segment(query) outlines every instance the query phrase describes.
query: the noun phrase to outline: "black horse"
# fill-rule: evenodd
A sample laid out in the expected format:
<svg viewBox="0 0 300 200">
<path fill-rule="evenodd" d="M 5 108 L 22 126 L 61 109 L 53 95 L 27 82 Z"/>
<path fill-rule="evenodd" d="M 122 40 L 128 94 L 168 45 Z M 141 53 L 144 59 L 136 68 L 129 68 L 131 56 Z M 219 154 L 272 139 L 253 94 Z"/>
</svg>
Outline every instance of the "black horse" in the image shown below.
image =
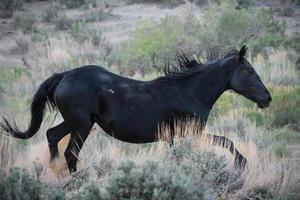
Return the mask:
<svg viewBox="0 0 300 200">
<path fill-rule="evenodd" d="M 106 133 L 122 141 L 133 143 L 150 143 L 158 140 L 159 127 L 163 124 L 169 125 L 171 132 L 174 132 L 174 122 L 183 119 L 191 118 L 199 121 L 203 129 L 213 105 L 224 91 L 231 89 L 247 98 L 256 102 L 260 108 L 267 107 L 272 99 L 268 91 L 249 62 L 244 58 L 247 49 L 244 45 L 239 51 L 235 50 L 229 52 L 222 58 L 204 64 L 188 59 L 184 55 L 179 56 L 179 64 L 176 71 L 167 66 L 164 76 L 150 81 L 141 81 L 129 79 L 112 73 L 101 67 L 92 65 L 85 66 L 61 73 L 55 74 L 42 83 L 34 96 L 31 106 L 31 121 L 28 129 L 24 132 L 19 131 L 16 127 L 12 127 L 5 118 L 0 125 L 3 132 L 20 139 L 27 139 L 33 136 L 39 129 L 43 119 L 44 110 L 47 103 L 54 108 L 59 110 L 64 120 L 61 124 L 49 129 L 47 135 L 52 160 L 58 155 L 57 143 L 67 134 L 71 134 L 70 140 L 64 154 L 67 162 L 70 173 L 76 171 L 77 157 L 94 123 L 98 124 Z M 236 154 L 235 163 L 243 167 L 247 160 L 236 150 L 232 142 L 224 136 L 208 135 L 216 144 L 226 148 Z"/>
</svg>

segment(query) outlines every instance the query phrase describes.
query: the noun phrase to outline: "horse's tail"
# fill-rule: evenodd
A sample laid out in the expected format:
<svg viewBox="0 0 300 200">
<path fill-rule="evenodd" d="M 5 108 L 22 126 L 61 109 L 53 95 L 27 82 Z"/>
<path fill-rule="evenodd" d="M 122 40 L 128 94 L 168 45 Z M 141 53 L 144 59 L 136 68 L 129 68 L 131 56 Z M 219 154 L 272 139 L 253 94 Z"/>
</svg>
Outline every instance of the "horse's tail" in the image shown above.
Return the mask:
<svg viewBox="0 0 300 200">
<path fill-rule="evenodd" d="M 45 108 L 47 103 L 48 103 L 49 107 L 56 108 L 56 103 L 54 99 L 54 92 L 57 86 L 63 77 L 63 73 L 58 73 L 60 74 L 55 74 L 43 82 L 35 94 L 31 105 L 31 120 L 28 129 L 24 132 L 19 131 L 15 123 L 12 127 L 7 120 L 8 119 L 3 118 L 3 122 L 0 122 L 0 130 L 1 130 L 5 133 L 14 137 L 22 139 L 27 139 L 33 136 L 39 129 L 41 125 L 43 118 Z"/>
</svg>

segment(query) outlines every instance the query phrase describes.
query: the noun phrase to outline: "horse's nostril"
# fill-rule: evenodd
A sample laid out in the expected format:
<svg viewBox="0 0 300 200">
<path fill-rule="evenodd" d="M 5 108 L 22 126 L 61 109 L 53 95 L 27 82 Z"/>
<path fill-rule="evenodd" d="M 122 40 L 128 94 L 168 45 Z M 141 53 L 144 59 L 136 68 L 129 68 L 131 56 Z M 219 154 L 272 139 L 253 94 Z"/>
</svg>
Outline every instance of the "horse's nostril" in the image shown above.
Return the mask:
<svg viewBox="0 0 300 200">
<path fill-rule="evenodd" d="M 270 102 L 272 101 L 272 97 L 270 95 L 268 98 L 269 103 Z"/>
</svg>

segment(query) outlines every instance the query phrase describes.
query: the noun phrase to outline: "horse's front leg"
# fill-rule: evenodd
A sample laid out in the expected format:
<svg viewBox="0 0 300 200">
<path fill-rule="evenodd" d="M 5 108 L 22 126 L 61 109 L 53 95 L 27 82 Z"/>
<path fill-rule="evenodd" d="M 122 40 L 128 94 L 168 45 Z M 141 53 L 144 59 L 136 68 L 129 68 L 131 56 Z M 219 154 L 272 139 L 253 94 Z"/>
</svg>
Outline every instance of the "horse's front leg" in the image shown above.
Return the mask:
<svg viewBox="0 0 300 200">
<path fill-rule="evenodd" d="M 229 139 L 224 136 L 219 136 L 210 134 L 206 134 L 208 138 L 212 140 L 213 145 L 221 146 L 222 147 L 227 149 L 234 155 L 235 155 L 234 165 L 235 167 L 240 169 L 244 169 L 247 163 L 247 161 L 245 157 L 235 148 L 233 142 Z"/>
</svg>

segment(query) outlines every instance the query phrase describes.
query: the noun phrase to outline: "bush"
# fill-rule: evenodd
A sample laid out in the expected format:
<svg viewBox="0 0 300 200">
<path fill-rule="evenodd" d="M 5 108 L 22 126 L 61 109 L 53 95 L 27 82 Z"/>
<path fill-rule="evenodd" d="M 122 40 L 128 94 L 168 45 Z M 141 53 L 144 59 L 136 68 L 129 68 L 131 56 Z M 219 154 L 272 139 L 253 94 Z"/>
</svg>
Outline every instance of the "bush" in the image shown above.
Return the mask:
<svg viewBox="0 0 300 200">
<path fill-rule="evenodd" d="M 68 8 L 76 8 L 81 6 L 85 4 L 86 0 L 60 0 L 60 3 L 64 5 Z"/>
<path fill-rule="evenodd" d="M 88 27 L 86 23 L 80 22 L 73 24 L 70 29 L 70 33 L 74 40 L 78 42 L 78 43 L 82 43 L 86 41 L 90 41 L 94 46 L 98 46 L 101 42 L 103 39 L 102 34 L 99 30 L 92 28 Z"/>
<path fill-rule="evenodd" d="M 61 13 L 63 14 L 59 14 L 55 20 L 55 26 L 57 30 L 61 30 L 64 31 L 69 29 L 72 25 L 74 23 L 72 19 L 68 18 L 65 14 Z"/>
<path fill-rule="evenodd" d="M 166 57 L 171 57 L 175 54 L 174 50 L 183 46 L 182 44 L 187 44 L 187 37 L 185 39 L 183 22 L 176 17 L 167 17 L 160 22 L 154 23 L 147 21 L 140 25 L 135 32 L 132 41 L 125 45 L 122 55 L 121 54 L 122 61 L 126 63 L 124 67 L 119 69 L 121 73 L 132 75 L 137 71 L 143 76 L 148 73 L 155 71 L 161 72 L 165 61 Z"/>
<path fill-rule="evenodd" d="M 107 189 L 111 199 L 153 199 L 151 200 L 160 199 L 204 199 L 204 191 L 202 187 L 196 184 L 191 176 L 181 169 L 173 169 L 162 165 L 157 162 L 153 161 L 149 161 L 141 166 L 137 166 L 134 162 L 128 161 L 120 164 L 120 166 L 113 172 L 108 181 L 109 185 Z"/>
<path fill-rule="evenodd" d="M 277 47 L 283 45 L 286 41 L 284 34 L 285 28 L 284 24 L 273 18 L 271 11 L 265 9 L 254 7 L 236 9 L 238 2 L 231 0 L 226 0 L 219 3 L 209 3 L 201 20 L 192 15 L 188 15 L 183 19 L 176 17 L 167 17 L 158 22 L 154 22 L 146 21 L 139 25 L 133 35 L 133 39 L 128 44 L 124 45 L 121 56 L 121 64 L 124 64 L 120 68 L 121 73 L 132 75 L 139 73 L 143 76 L 148 73 L 161 72 L 165 62 L 166 58 L 173 58 L 176 49 L 185 51 L 187 55 L 195 57 L 199 55 L 204 56 L 208 48 L 213 47 L 221 47 L 220 52 L 225 51 L 221 49 L 239 48 L 246 43 L 252 51 L 254 57 L 257 53 L 266 51 L 266 47 Z"/>
<path fill-rule="evenodd" d="M 128 3 L 132 4 L 135 3 L 154 3 L 166 6 L 170 6 L 172 7 L 177 6 L 184 3 L 186 1 L 182 0 L 128 0 Z"/>
<path fill-rule="evenodd" d="M 268 113 L 270 116 L 270 125 L 274 127 L 280 127 L 287 126 L 299 132 L 300 128 L 300 123 L 299 119 L 300 113 L 300 88 L 298 87 L 282 87 L 278 89 L 275 89 L 272 96 L 273 100 L 268 111 Z"/>
<path fill-rule="evenodd" d="M 59 5 L 55 3 L 52 3 L 52 4 L 43 10 L 42 15 L 42 20 L 45 22 L 55 22 L 56 18 L 57 20 L 58 15 Z"/>
<path fill-rule="evenodd" d="M 24 2 L 23 0 L 1 0 L 0 3 L 0 12 L 1 10 L 0 18 L 3 17 L 3 18 L 7 17 L 11 17 L 14 11 L 21 8 Z"/>
<path fill-rule="evenodd" d="M 166 164 L 164 165 L 174 166 L 174 163 L 176 168 L 182 169 L 194 179 L 197 183 L 201 183 L 210 186 L 210 193 L 211 193 L 225 191 L 229 184 L 235 181 L 238 177 L 238 173 L 232 169 L 232 170 L 228 167 L 228 163 L 225 157 L 221 157 L 217 156 L 214 152 L 208 151 L 203 151 L 199 150 L 199 145 L 197 142 L 198 140 L 193 137 L 187 137 L 181 139 L 172 146 L 169 150 L 166 155 Z"/>
<path fill-rule="evenodd" d="M 31 42 L 29 37 L 25 35 L 21 34 L 23 33 L 18 33 L 15 39 L 16 44 L 15 51 L 16 52 L 22 54 L 27 54 L 29 50 L 29 47 Z"/>
<path fill-rule="evenodd" d="M 272 192 L 270 191 L 268 187 L 264 186 L 259 186 L 261 187 L 256 187 L 246 192 L 248 193 L 243 197 L 241 198 L 242 200 L 255 199 L 266 199 L 270 200 L 274 197 Z"/>
<path fill-rule="evenodd" d="M 240 48 L 240 45 L 247 44 L 254 54 L 254 55 L 265 50 L 265 47 L 271 47 L 269 46 L 277 47 L 283 44 L 285 38 L 284 33 L 285 29 L 285 25 L 277 20 L 275 20 L 270 10 L 254 7 L 235 9 L 238 5 L 236 1 L 232 0 L 221 1 L 220 5 L 214 4 L 209 4 L 208 9 L 204 16 L 204 23 L 199 35 L 199 38 L 203 47 L 216 46 L 220 46 L 226 48 Z"/>
<path fill-rule="evenodd" d="M 178 6 L 187 2 L 184 0 L 127 0 L 127 2 L 131 4 L 136 3 L 145 3 L 158 4 L 164 6 L 173 7 Z M 188 0 L 188 3 L 189 2 L 194 3 L 200 6 L 206 5 L 209 0 L 192 0 Z M 210 0 L 210 1 L 214 1 L 213 0 Z M 218 0 L 214 0 L 215 1 L 217 1 Z"/>
<path fill-rule="evenodd" d="M 95 200 L 93 199 L 102 200 L 108 200 L 107 194 L 96 185 L 97 184 L 93 182 L 91 183 L 90 183 L 85 186 L 84 186 L 83 190 L 79 191 L 74 197 L 75 200 Z"/>
<path fill-rule="evenodd" d="M 299 133 L 294 131 L 287 128 L 274 129 L 268 129 L 262 128 L 264 129 L 257 129 L 254 134 L 253 136 L 253 140 L 257 146 L 260 150 L 266 150 L 271 152 L 275 154 L 276 156 L 281 157 L 286 156 L 289 152 L 290 154 L 288 147 L 289 148 L 288 144 L 289 144 L 293 141 L 300 141 L 300 135 Z"/>
<path fill-rule="evenodd" d="M 35 14 L 31 13 L 16 12 L 13 17 L 14 21 L 14 23 L 15 27 L 20 29 L 22 32 L 26 33 L 30 33 L 35 31 L 35 26 L 36 18 Z"/>
<path fill-rule="evenodd" d="M 61 190 L 55 188 L 48 185 L 47 186 L 30 176 L 27 171 L 23 170 L 19 168 L 13 168 L 7 176 L 2 175 L 0 182 L 0 199 L 4 199 L 11 200 L 15 199 L 30 200 L 38 200 L 43 199 L 52 200 L 50 199 L 56 200 L 65 199 L 64 194 Z"/>
<path fill-rule="evenodd" d="M 106 18 L 109 14 L 109 12 L 106 12 L 103 8 L 99 7 L 101 8 L 97 8 L 89 9 L 86 13 L 84 17 L 84 21 L 87 22 L 93 22 L 100 21 L 106 19 Z"/>
<path fill-rule="evenodd" d="M 256 68 L 257 72 L 265 83 L 271 83 L 277 85 L 295 85 L 300 83 L 299 76 L 299 72 L 298 72 L 295 64 L 296 62 L 296 54 L 293 52 L 281 49 L 276 50 L 271 48 L 265 55 L 261 54 L 257 54 L 254 58 L 250 60 L 254 68 Z"/>
</svg>

